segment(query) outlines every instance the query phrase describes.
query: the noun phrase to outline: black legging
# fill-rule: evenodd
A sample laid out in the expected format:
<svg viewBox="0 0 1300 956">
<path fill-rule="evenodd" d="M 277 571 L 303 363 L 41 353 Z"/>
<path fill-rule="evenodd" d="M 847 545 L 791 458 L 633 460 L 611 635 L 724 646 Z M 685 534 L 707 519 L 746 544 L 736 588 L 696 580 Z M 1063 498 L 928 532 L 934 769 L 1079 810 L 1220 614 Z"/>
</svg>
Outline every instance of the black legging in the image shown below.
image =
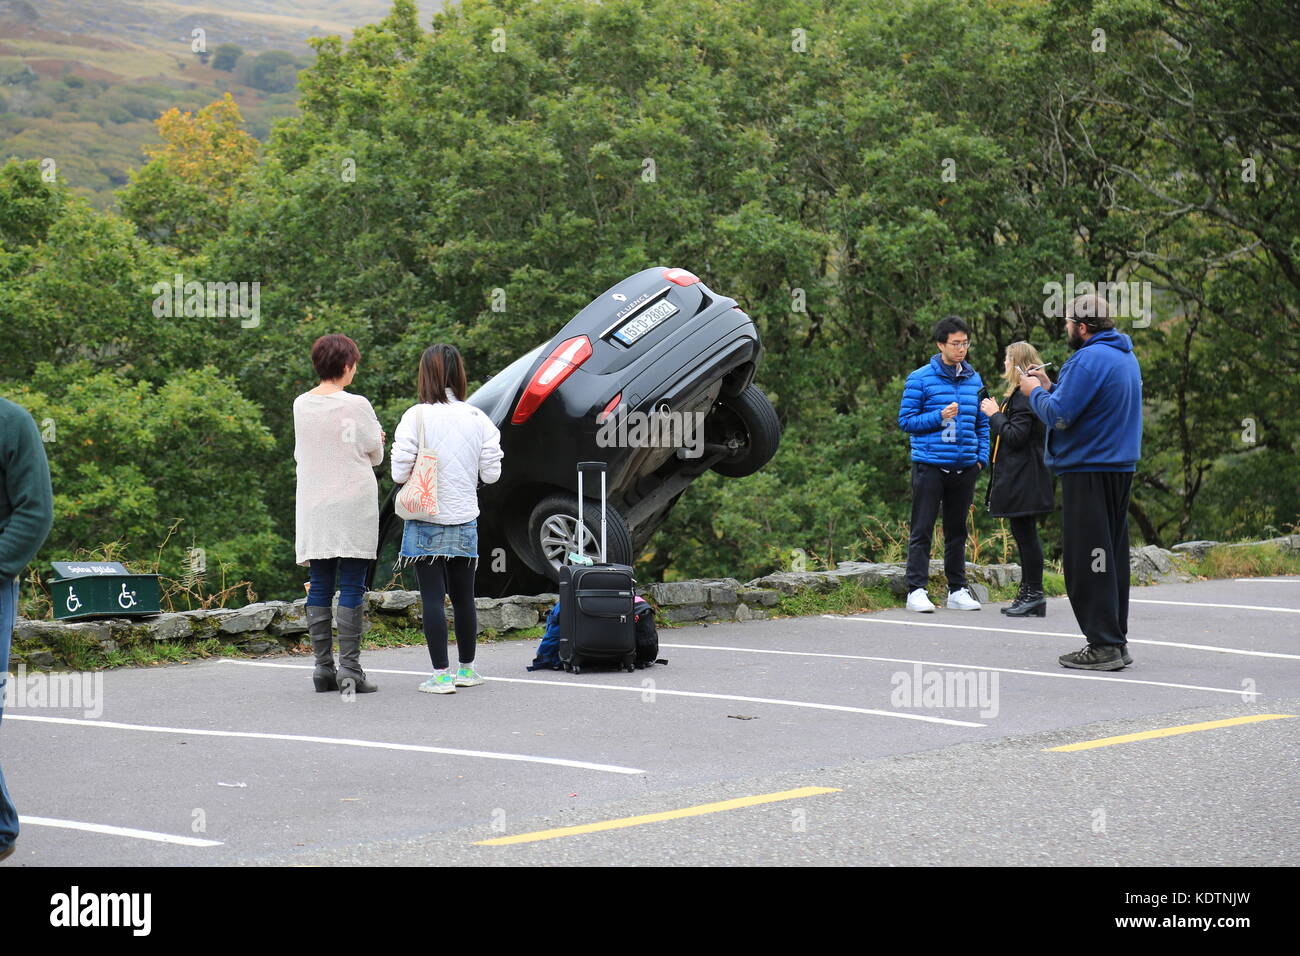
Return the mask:
<svg viewBox="0 0 1300 956">
<path fill-rule="evenodd" d="M 1042 590 L 1044 560 L 1041 543 L 1037 529 L 1038 515 L 1028 515 L 1010 518 L 1010 529 L 1018 547 L 1022 572 L 1022 581 L 1026 587 L 1038 591 Z"/>
<path fill-rule="evenodd" d="M 474 589 L 476 559 L 465 557 L 441 557 L 430 561 L 420 561 L 415 564 L 417 578 L 420 588 L 423 607 L 423 628 L 433 669 L 440 670 L 448 668 L 448 629 L 444 607 L 444 596 L 451 593 L 459 661 L 463 666 L 472 663 L 475 657 L 477 624 Z"/>
</svg>

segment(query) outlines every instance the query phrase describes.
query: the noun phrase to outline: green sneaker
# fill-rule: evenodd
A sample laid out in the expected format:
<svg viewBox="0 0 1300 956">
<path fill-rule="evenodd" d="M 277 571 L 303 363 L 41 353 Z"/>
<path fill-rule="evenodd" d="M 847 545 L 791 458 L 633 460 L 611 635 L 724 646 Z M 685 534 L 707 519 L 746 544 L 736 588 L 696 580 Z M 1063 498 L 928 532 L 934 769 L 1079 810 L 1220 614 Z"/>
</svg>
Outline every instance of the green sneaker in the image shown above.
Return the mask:
<svg viewBox="0 0 1300 956">
<path fill-rule="evenodd" d="M 454 680 L 455 687 L 466 687 L 480 685 L 485 683 L 484 679 L 477 673 L 472 665 L 463 665 L 457 670 Z"/>
<path fill-rule="evenodd" d="M 451 673 L 447 672 L 433 675 L 419 686 L 419 691 L 427 693 L 444 694 L 455 693 L 455 687 Z"/>
</svg>

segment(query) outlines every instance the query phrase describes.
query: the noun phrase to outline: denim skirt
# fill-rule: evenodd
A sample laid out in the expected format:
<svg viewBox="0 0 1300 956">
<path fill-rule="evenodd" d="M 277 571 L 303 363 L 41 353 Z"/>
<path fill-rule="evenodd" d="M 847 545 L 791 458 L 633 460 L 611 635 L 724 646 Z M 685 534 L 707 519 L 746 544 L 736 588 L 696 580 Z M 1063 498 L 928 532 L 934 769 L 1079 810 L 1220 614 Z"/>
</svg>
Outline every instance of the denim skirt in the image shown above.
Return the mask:
<svg viewBox="0 0 1300 956">
<path fill-rule="evenodd" d="M 393 569 L 399 570 L 415 562 L 443 557 L 457 557 L 478 558 L 477 519 L 465 523 L 448 525 L 414 520 L 405 520 L 400 552 Z"/>
</svg>

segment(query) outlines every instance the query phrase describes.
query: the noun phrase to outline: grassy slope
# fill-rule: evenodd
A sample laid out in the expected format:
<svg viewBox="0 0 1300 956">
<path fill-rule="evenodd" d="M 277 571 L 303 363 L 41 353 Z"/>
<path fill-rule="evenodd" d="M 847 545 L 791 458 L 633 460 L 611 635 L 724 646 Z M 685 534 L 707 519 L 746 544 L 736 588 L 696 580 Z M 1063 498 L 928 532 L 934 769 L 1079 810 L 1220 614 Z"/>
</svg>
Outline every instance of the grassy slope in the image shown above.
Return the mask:
<svg viewBox="0 0 1300 956">
<path fill-rule="evenodd" d="M 266 95 L 238 83 L 234 75 L 203 65 L 191 49 L 192 29 L 203 28 L 208 52 L 225 42 L 237 43 L 250 55 L 277 48 L 306 58 L 311 52 L 306 41 L 311 36 L 350 32 L 356 26 L 383 18 L 390 0 L 229 0 L 223 4 L 170 0 L 124 0 L 92 5 L 80 0 L 42 0 L 27 7 L 0 0 L 0 158 L 54 159 L 64 179 L 101 209 L 114 206 L 112 191 L 127 182 L 127 170 L 144 163 L 143 147 L 158 142 L 153 120 L 167 109 L 195 110 L 231 91 L 255 135 L 264 139 L 275 119 L 294 113 L 296 93 Z M 71 89 L 62 80 L 69 74 L 87 81 Z M 38 78 L 22 80 L 30 68 Z M 428 15 L 437 4 L 422 5 Z"/>
</svg>

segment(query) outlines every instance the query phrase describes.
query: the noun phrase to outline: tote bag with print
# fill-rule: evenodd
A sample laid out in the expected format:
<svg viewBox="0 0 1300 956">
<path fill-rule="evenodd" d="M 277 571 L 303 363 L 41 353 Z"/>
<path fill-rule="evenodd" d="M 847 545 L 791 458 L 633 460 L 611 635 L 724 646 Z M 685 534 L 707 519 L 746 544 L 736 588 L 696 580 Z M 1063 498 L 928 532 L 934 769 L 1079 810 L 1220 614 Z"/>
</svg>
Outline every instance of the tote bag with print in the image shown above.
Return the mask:
<svg viewBox="0 0 1300 956">
<path fill-rule="evenodd" d="M 436 454 L 425 445 L 424 413 L 421 406 L 417 420 L 419 431 L 419 450 L 410 476 L 397 495 L 395 502 L 395 511 L 398 516 L 406 520 L 431 521 L 438 513 L 437 487 L 438 483 L 438 459 Z"/>
</svg>

